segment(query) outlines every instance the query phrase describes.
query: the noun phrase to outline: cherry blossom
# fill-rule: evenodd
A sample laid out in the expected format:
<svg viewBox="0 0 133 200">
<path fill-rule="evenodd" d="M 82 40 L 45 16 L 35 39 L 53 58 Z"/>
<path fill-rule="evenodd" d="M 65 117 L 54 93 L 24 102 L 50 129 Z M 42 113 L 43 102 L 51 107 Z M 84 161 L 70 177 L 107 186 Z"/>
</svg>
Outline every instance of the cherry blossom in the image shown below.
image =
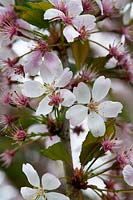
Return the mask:
<svg viewBox="0 0 133 200">
<path fill-rule="evenodd" d="M 95 26 L 95 20 L 96 20 L 94 16 L 89 14 L 83 15 L 79 15 L 82 13 L 83 9 L 82 4 L 80 0 L 79 1 L 73 0 L 69 1 L 49 0 L 49 2 L 53 4 L 55 8 L 48 9 L 44 14 L 44 19 L 52 20 L 56 20 L 60 19 L 64 22 L 65 26 L 63 33 L 65 37 L 68 42 L 73 42 L 75 38 L 80 37 L 82 38 L 80 39 L 87 39 L 87 37 L 89 33 Z"/>
<path fill-rule="evenodd" d="M 133 167 L 132 166 L 128 164 L 128 165 L 125 166 L 122 172 L 123 176 L 125 181 L 128 185 L 133 186 Z"/>
<path fill-rule="evenodd" d="M 75 97 L 73 93 L 67 89 L 63 89 L 70 81 L 72 77 L 72 72 L 67 68 L 63 69 L 61 62 L 57 66 L 56 63 L 52 63 L 52 66 L 50 62 L 48 63 L 50 64 L 43 66 L 45 67 L 41 68 L 41 76 L 44 83 L 43 84 L 37 81 L 26 81 L 23 86 L 22 92 L 25 96 L 34 98 L 37 97 L 44 95 L 42 94 L 46 94 L 46 95 L 41 101 L 36 111 L 37 116 L 38 115 L 42 114 L 45 115 L 51 112 L 52 112 L 54 106 L 62 106 L 60 105 L 67 107 L 71 106 L 74 102 L 75 101 Z"/>
<path fill-rule="evenodd" d="M 16 152 L 16 150 L 14 149 L 10 150 L 7 150 L 0 154 L 0 161 L 4 162 L 3 163 L 3 166 L 8 167 L 9 167 L 13 159 Z"/>
<path fill-rule="evenodd" d="M 0 2 L 3 6 L 4 7 L 0 7 L 1 11 L 0 16 L 0 43 L 5 46 L 9 44 L 13 41 L 19 36 L 20 36 L 24 39 L 25 36 L 26 38 L 30 36 L 30 35 L 31 34 L 23 29 L 31 30 L 30 26 L 27 22 L 22 19 L 18 19 L 16 15 L 15 11 L 12 5 L 14 4 L 14 1 L 0 1 Z"/>
<path fill-rule="evenodd" d="M 29 75 L 33 76 L 37 75 L 37 74 L 40 70 L 40 69 L 45 67 L 45 68 L 49 69 L 49 68 L 53 69 L 52 68 L 56 69 L 57 68 L 60 70 L 59 68 L 62 68 L 62 65 L 60 60 L 56 54 L 52 51 L 49 50 L 48 47 L 47 43 L 43 41 L 42 41 L 38 43 L 38 44 L 28 56 L 27 58 L 27 62 L 25 63 L 24 68 L 25 73 L 29 73 Z"/>
<path fill-rule="evenodd" d="M 108 94 L 109 90 L 111 87 L 111 83 L 110 79 L 103 77 L 105 76 L 101 76 L 95 80 L 92 90 L 92 95 L 89 88 L 85 83 L 81 82 L 79 83 L 77 87 L 75 87 L 73 93 L 75 94 L 78 104 L 73 106 L 67 110 L 66 114 L 66 118 L 70 120 L 70 123 L 75 126 L 82 122 L 87 116 L 88 120 L 88 129 L 90 129 L 93 135 L 97 137 L 99 136 L 103 136 L 105 132 L 106 128 L 105 127 L 104 118 L 108 118 L 117 117 L 118 113 L 120 113 L 122 109 L 122 104 L 118 102 L 106 101 L 101 102 L 102 99 Z M 85 106 L 83 105 L 81 104 L 85 104 Z"/>
<path fill-rule="evenodd" d="M 44 174 L 41 179 L 41 181 L 35 169 L 28 163 L 27 164 L 23 164 L 22 170 L 25 174 L 29 182 L 34 188 L 26 187 L 22 187 L 21 189 L 21 193 L 24 199 L 27 200 L 37 200 L 35 199 L 42 200 L 57 200 L 55 199 L 62 200 L 68 200 L 70 199 L 66 196 L 62 194 L 55 192 L 49 192 L 49 191 L 57 189 L 61 184 L 58 178 L 57 178 L 53 175 L 49 173 Z"/>
</svg>

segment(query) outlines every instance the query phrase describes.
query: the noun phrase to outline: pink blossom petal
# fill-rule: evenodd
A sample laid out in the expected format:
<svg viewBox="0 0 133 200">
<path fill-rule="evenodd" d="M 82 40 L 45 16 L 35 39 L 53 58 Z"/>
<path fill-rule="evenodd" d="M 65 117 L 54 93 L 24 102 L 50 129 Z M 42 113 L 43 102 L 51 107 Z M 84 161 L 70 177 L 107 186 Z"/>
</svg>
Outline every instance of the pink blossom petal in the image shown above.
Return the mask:
<svg viewBox="0 0 133 200">
<path fill-rule="evenodd" d="M 122 174 L 123 172 L 124 179 L 127 184 L 131 186 L 133 186 L 133 167 L 130 165 L 126 165 L 124 168 Z"/>
<path fill-rule="evenodd" d="M 42 186 L 44 190 L 53 190 L 58 188 L 61 184 L 58 178 L 57 178 L 53 175 L 49 173 L 47 173 L 43 175 L 42 178 Z"/>
<path fill-rule="evenodd" d="M 79 15 L 79 13 L 80 15 L 83 10 L 82 4 L 81 0 L 69 0 L 71 1 L 67 1 L 68 11 L 68 16 L 75 17 Z"/>
<path fill-rule="evenodd" d="M 65 68 L 63 72 L 62 73 L 61 75 L 60 73 L 60 77 L 55 80 L 55 86 L 60 88 L 63 87 L 64 87 L 69 84 L 69 83 L 72 78 L 73 73 L 68 69 L 70 68 Z"/>
<path fill-rule="evenodd" d="M 95 16 L 88 14 L 84 14 L 86 15 L 80 15 L 74 18 L 73 23 L 73 24 L 77 30 L 79 30 L 83 28 L 84 26 L 86 31 L 90 31 L 90 30 L 94 29 L 96 24 L 95 23 L 96 19 Z"/>
<path fill-rule="evenodd" d="M 74 94 L 70 91 L 66 89 L 61 89 L 60 92 L 62 98 L 64 99 L 62 103 L 63 106 L 68 107 L 72 106 L 73 104 L 76 100 L 76 98 Z"/>
<path fill-rule="evenodd" d="M 63 33 L 68 43 L 69 42 L 73 42 L 75 38 L 76 38 L 80 35 L 79 32 L 78 32 L 70 25 L 69 25 L 65 27 L 63 31 Z"/>
<path fill-rule="evenodd" d="M 58 7 L 64 3 L 65 5 L 68 0 L 49 0 L 50 3 L 56 7 Z"/>
<path fill-rule="evenodd" d="M 24 69 L 25 73 L 29 73 L 29 75 L 33 76 L 37 75 L 38 71 L 39 72 L 42 62 L 42 56 L 40 51 L 35 51 L 30 54 L 29 55 L 27 58 L 27 60 L 28 60 L 24 66 Z"/>
<path fill-rule="evenodd" d="M 46 52 L 44 56 L 44 65 L 41 66 L 40 73 L 42 78 L 45 83 L 49 83 L 49 84 L 53 83 L 53 82 L 56 78 L 60 76 L 63 71 L 63 67 L 61 61 L 57 55 L 53 52 Z"/>
<path fill-rule="evenodd" d="M 91 98 L 91 95 L 89 87 L 84 83 L 82 82 L 80 82 L 77 87 L 74 88 L 73 92 L 76 97 L 78 103 L 85 104 L 89 103 Z"/>
<path fill-rule="evenodd" d="M 22 169 L 22 170 L 25 174 L 28 180 L 31 185 L 36 187 L 40 187 L 40 180 L 38 175 L 36 171 L 32 166 L 32 164 L 31 166 L 28 162 L 27 164 L 23 164 Z"/>
<path fill-rule="evenodd" d="M 28 97 L 34 97 L 32 98 L 38 97 L 45 93 L 46 90 L 40 82 L 34 81 L 28 81 L 24 82 L 22 90 L 22 94 Z"/>
<path fill-rule="evenodd" d="M 106 118 L 108 118 L 117 117 L 120 112 L 121 114 L 123 106 L 121 106 L 123 105 L 119 102 L 105 101 L 101 103 L 100 104 L 98 107 L 98 111 L 100 115 Z"/>
<path fill-rule="evenodd" d="M 99 7 L 101 11 L 102 16 L 103 14 L 103 8 L 101 0 L 95 0 Z"/>
<path fill-rule="evenodd" d="M 17 19 L 16 22 L 19 26 L 20 27 L 21 27 L 19 30 L 22 34 L 26 36 L 31 37 L 34 35 L 30 33 L 31 28 L 30 24 L 25 21 L 22 19 Z M 29 31 L 22 30 L 25 29 Z M 22 28 L 22 29 L 21 30 L 21 28 Z"/>
<path fill-rule="evenodd" d="M 42 115 L 40 114 L 46 115 L 50 113 L 52 110 L 53 108 L 54 107 L 49 105 L 50 99 L 47 95 L 43 100 L 40 101 L 42 102 L 40 102 L 38 107 L 36 111 L 36 115 Z"/>
<path fill-rule="evenodd" d="M 97 78 L 94 83 L 92 91 L 92 96 L 93 100 L 97 102 L 103 99 L 108 93 L 111 87 L 111 80 L 107 78 L 107 79 L 103 76 L 101 76 Z"/>
<path fill-rule="evenodd" d="M 16 5 L 15 4 L 15 0 L 0 0 L 0 3 L 4 6 Z"/>
<path fill-rule="evenodd" d="M 22 187 L 20 193 L 21 191 L 22 197 L 26 200 L 32 200 L 35 196 L 36 198 L 37 193 L 37 189 L 33 189 L 28 187 Z"/>
<path fill-rule="evenodd" d="M 88 126 L 90 130 L 95 137 L 99 137 L 104 135 L 105 133 L 105 124 L 103 118 L 101 116 L 94 112 L 91 112 L 88 116 Z"/>
<path fill-rule="evenodd" d="M 75 126 L 82 122 L 87 116 L 88 112 L 88 108 L 82 105 L 75 105 L 71 107 L 71 109 L 70 107 L 66 113 L 66 118 L 70 120 L 71 125 Z"/>
<path fill-rule="evenodd" d="M 55 20 L 60 19 L 65 17 L 64 13 L 62 11 L 52 8 L 50 9 L 48 9 L 44 14 L 44 20 L 52 20 L 50 19 Z"/>
<path fill-rule="evenodd" d="M 50 192 L 45 194 L 47 199 L 48 200 L 70 200 L 68 197 L 62 194 L 54 192 Z"/>
</svg>

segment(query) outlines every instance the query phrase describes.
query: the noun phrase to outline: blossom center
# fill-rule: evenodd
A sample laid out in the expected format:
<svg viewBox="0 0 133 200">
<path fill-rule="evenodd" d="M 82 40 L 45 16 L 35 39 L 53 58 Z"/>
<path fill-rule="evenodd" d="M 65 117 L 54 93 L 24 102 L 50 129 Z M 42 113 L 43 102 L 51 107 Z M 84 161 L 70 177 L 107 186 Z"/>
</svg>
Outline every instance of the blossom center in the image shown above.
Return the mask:
<svg viewBox="0 0 133 200">
<path fill-rule="evenodd" d="M 97 111 L 98 109 L 98 103 L 96 102 L 91 101 L 88 105 L 88 108 L 92 111 Z"/>
<path fill-rule="evenodd" d="M 88 36 L 88 30 L 87 32 L 84 25 L 79 31 L 81 39 L 86 40 Z"/>
<path fill-rule="evenodd" d="M 62 20 L 66 25 L 71 25 L 72 23 L 72 17 L 68 16 L 64 16 L 63 15 Z"/>
<path fill-rule="evenodd" d="M 59 106 L 59 104 L 63 102 L 64 99 L 61 97 L 60 92 L 58 92 L 50 96 L 50 100 L 49 105 L 54 106 Z"/>
</svg>

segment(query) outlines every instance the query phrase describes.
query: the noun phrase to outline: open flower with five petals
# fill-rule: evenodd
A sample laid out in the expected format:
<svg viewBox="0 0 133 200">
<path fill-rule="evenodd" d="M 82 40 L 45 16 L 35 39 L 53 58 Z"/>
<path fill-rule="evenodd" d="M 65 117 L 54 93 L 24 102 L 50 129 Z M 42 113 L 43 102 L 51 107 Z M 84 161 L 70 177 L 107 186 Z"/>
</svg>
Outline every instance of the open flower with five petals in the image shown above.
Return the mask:
<svg viewBox="0 0 133 200">
<path fill-rule="evenodd" d="M 67 110 L 66 114 L 66 118 L 70 120 L 71 125 L 75 126 L 82 122 L 85 118 L 88 118 L 88 128 L 92 133 L 95 137 L 102 136 L 105 134 L 106 127 L 105 126 L 104 119 L 106 118 L 110 118 L 117 117 L 118 113 L 120 113 L 122 109 L 122 104 L 118 102 L 106 101 L 101 102 L 101 101 L 108 93 L 111 87 L 111 82 L 109 78 L 105 79 L 105 76 L 101 76 L 95 80 L 91 93 L 89 87 L 85 84 L 86 83 L 80 82 L 77 87 L 75 87 L 73 93 L 75 94 L 78 104 L 73 106 Z M 81 105 L 84 104 L 86 105 Z"/>
<path fill-rule="evenodd" d="M 68 200 L 70 199 L 66 196 L 62 194 L 55 192 L 49 192 L 49 191 L 57 189 L 61 184 L 58 178 L 57 178 L 53 175 L 49 173 L 44 174 L 41 179 L 41 181 L 35 169 L 28 163 L 27 164 L 23 164 L 22 170 L 25 174 L 29 182 L 34 188 L 26 187 L 22 187 L 21 189 L 21 193 L 24 199 L 27 200 L 63 200 Z"/>
<path fill-rule="evenodd" d="M 54 106 L 59 107 L 63 106 L 68 107 L 69 107 L 74 103 L 76 99 L 74 94 L 70 91 L 69 90 L 64 88 L 70 81 L 72 77 L 72 72 L 67 68 L 64 69 L 60 61 L 60 65 L 52 65 L 52 67 L 51 68 L 50 63 L 49 61 L 49 65 L 50 66 L 46 65 L 42 68 L 41 69 L 40 73 L 42 78 L 43 84 L 41 82 L 35 81 L 26 81 L 23 86 L 22 92 L 25 96 L 34 98 L 37 97 L 41 96 L 45 93 L 45 97 L 41 100 L 35 114 L 39 115 L 43 114 L 44 115 L 48 114 L 51 112 L 52 112 Z"/>
<path fill-rule="evenodd" d="M 79 15 L 82 13 L 83 9 L 82 3 L 81 0 L 67 0 L 69 1 L 63 0 L 49 0 L 49 2 L 56 8 L 51 8 L 47 10 L 44 14 L 44 19 L 51 20 L 62 20 L 65 25 L 65 27 L 63 31 L 63 33 L 65 37 L 68 42 L 73 42 L 75 38 L 80 37 L 82 38 L 80 39 L 87 39 L 87 37 L 89 33 L 95 26 L 95 20 L 96 20 L 94 16 L 89 14 L 83 15 Z"/>
</svg>

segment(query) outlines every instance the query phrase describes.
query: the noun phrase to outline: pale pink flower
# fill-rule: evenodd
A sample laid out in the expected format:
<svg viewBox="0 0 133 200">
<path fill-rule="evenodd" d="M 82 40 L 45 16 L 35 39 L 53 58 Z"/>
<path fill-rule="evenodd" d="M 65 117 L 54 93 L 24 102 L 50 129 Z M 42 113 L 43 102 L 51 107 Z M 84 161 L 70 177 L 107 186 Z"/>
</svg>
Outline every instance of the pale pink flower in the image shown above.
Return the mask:
<svg viewBox="0 0 133 200">
<path fill-rule="evenodd" d="M 71 106 L 74 102 L 75 101 L 75 97 L 73 93 L 67 89 L 63 89 L 70 81 L 72 77 L 72 72 L 67 68 L 63 69 L 61 62 L 57 65 L 53 63 L 51 67 L 50 63 L 51 65 L 50 61 L 42 68 L 40 73 L 42 78 L 43 84 L 39 82 L 35 81 L 26 81 L 23 86 L 22 92 L 25 96 L 34 98 L 37 97 L 44 95 L 42 94 L 46 94 L 46 95 L 41 101 L 36 111 L 37 116 L 38 115 L 42 114 L 45 115 L 51 112 L 52 112 L 54 106 L 58 106 L 60 107 L 61 105 L 67 107 Z"/>
<path fill-rule="evenodd" d="M 0 161 L 4 162 L 3 163 L 3 166 L 8 167 L 9 167 L 11 163 L 16 152 L 16 150 L 14 149 L 12 150 L 7 150 L 4 152 L 0 154 Z"/>
<path fill-rule="evenodd" d="M 3 75 L 9 77 L 7 78 L 11 78 L 11 79 L 15 77 L 13 76 L 20 75 L 18 76 L 23 76 L 24 78 L 25 74 L 24 71 L 24 67 L 20 64 L 17 65 L 18 60 L 17 56 L 16 58 L 12 59 L 9 58 L 5 60 L 3 60 L 0 62 L 1 64 Z"/>
<path fill-rule="evenodd" d="M 119 15 L 119 14 L 116 10 L 113 3 L 113 0 L 107 0 L 109 1 L 105 0 L 102 0 L 103 12 L 105 16 L 113 18 L 111 17 L 118 17 Z"/>
<path fill-rule="evenodd" d="M 26 137 L 26 131 L 22 129 L 15 129 L 17 130 L 13 133 L 12 134 L 14 140 L 18 142 L 24 141 Z"/>
<path fill-rule="evenodd" d="M 80 39 L 87 39 L 88 37 L 89 32 L 95 27 L 95 17 L 92 15 L 87 14 L 85 15 L 79 15 L 82 13 L 83 9 L 82 5 L 81 0 L 77 1 L 78 0 L 67 0 L 69 1 L 63 0 L 49 0 L 49 2 L 53 4 L 55 8 L 48 9 L 44 14 L 44 19 L 53 20 L 57 20 L 59 19 L 63 21 L 65 25 L 65 27 L 63 31 L 63 33 L 68 42 L 73 42 L 75 38 L 80 37 L 82 38 Z"/>
<path fill-rule="evenodd" d="M 58 178 L 57 178 L 53 175 L 49 173 L 44 174 L 41 179 L 41 181 L 35 169 L 28 163 L 27 164 L 23 164 L 22 170 L 25 174 L 29 182 L 33 187 L 34 188 L 26 187 L 22 187 L 21 189 L 21 193 L 24 199 L 27 200 L 39 199 L 44 200 L 50 200 L 54 199 L 63 200 L 70 200 L 68 197 L 63 194 L 57 193 L 58 192 L 53 192 L 50 190 L 54 190 L 58 188 L 61 184 Z"/>
<path fill-rule="evenodd" d="M 6 45 L 10 44 L 15 39 L 17 39 L 17 36 L 23 36 L 21 37 L 27 36 L 25 37 L 29 36 L 29 34 L 28 32 L 23 30 L 23 29 L 27 29 L 30 30 L 30 25 L 25 21 L 21 19 L 18 19 L 15 12 L 13 7 L 9 6 L 3 8 L 0 14 L 0 34 L 1 38 L 0 39 L 1 45 L 5 46 Z"/>
<path fill-rule="evenodd" d="M 88 118 L 88 128 L 92 133 L 95 137 L 102 136 L 103 136 L 106 130 L 105 124 L 104 122 L 104 118 L 108 118 L 117 117 L 118 113 L 121 113 L 122 107 L 123 107 L 121 103 L 117 102 L 107 101 L 101 102 L 101 100 L 105 98 L 105 97 L 108 93 L 111 86 L 111 82 L 109 78 L 105 79 L 105 76 L 101 76 L 95 80 L 92 91 L 92 95 L 89 88 L 86 84 L 82 82 L 78 84 L 78 86 L 74 88 L 73 93 L 75 94 L 77 101 L 78 105 L 75 105 L 68 109 L 66 113 L 66 118 L 70 120 L 70 123 L 74 126 L 75 126 L 82 122 L 86 118 Z M 84 105 L 81 104 L 86 104 Z"/>
<path fill-rule="evenodd" d="M 14 104 L 20 107 L 27 107 L 25 106 L 29 105 L 29 98 L 26 96 L 25 96 L 22 94 L 15 91 L 16 92 L 11 93 L 11 104 Z"/>
<path fill-rule="evenodd" d="M 110 140 L 112 139 L 105 139 L 102 143 L 102 147 L 105 152 L 109 151 L 114 152 L 118 149 L 120 149 L 121 148 L 123 143 L 122 140 L 116 138 L 114 139 Z"/>
<path fill-rule="evenodd" d="M 123 169 L 124 168 L 126 164 L 133 163 L 133 156 L 132 152 L 133 152 L 131 148 L 130 147 L 128 148 L 123 147 L 122 151 L 121 149 L 120 149 L 117 154 L 117 162 L 118 162 L 121 169 Z"/>
<path fill-rule="evenodd" d="M 37 46 L 33 49 L 33 52 L 29 54 L 27 58 L 27 62 L 25 63 L 24 68 L 25 73 L 29 73 L 29 75 L 33 76 L 37 75 L 40 70 L 42 71 L 44 68 L 48 70 L 46 71 L 49 71 L 54 74 L 57 68 L 60 71 L 62 68 L 62 64 L 58 56 L 53 51 L 49 51 L 47 43 L 43 41 L 40 41 Z M 55 71 L 52 72 L 52 70 L 55 70 Z"/>
<path fill-rule="evenodd" d="M 5 127 L 3 128 L 5 129 L 12 126 L 12 124 L 17 118 L 17 116 L 13 116 L 8 114 L 4 114 L 1 118 L 0 120 L 0 124 Z"/>
</svg>

